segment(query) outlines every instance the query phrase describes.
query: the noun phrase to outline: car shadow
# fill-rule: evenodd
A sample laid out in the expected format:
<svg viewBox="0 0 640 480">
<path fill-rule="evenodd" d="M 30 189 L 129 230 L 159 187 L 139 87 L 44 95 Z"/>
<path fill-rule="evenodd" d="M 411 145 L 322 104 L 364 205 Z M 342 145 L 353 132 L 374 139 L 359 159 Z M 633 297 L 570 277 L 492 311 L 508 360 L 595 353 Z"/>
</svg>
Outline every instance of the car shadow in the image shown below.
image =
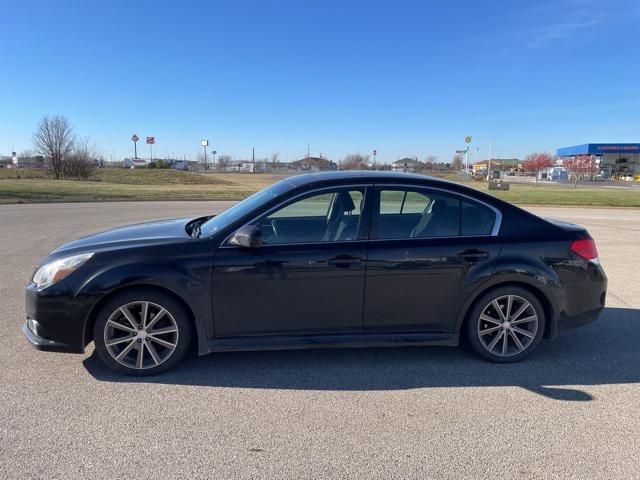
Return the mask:
<svg viewBox="0 0 640 480">
<path fill-rule="evenodd" d="M 111 382 L 150 383 L 217 387 L 353 391 L 414 389 L 418 388 L 518 386 L 551 399 L 569 401 L 590 401 L 594 397 L 576 386 L 634 383 L 640 382 L 640 349 L 637 342 L 640 337 L 640 309 L 606 308 L 597 322 L 579 329 L 563 332 L 554 341 L 544 341 L 532 356 L 516 364 L 495 364 L 479 360 L 467 347 L 420 347 L 365 349 L 335 349 L 218 353 L 200 357 L 193 355 L 168 372 L 152 377 L 130 377 L 113 373 L 100 362 L 95 352 L 84 361 L 85 367 L 97 380 Z"/>
</svg>

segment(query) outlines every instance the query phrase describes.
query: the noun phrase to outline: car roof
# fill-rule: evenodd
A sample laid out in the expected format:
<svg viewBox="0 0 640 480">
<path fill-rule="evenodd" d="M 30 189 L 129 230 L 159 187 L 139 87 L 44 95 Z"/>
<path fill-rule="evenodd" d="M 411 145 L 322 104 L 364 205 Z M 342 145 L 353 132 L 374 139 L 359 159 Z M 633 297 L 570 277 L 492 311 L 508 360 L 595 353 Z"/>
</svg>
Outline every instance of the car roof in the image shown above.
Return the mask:
<svg viewBox="0 0 640 480">
<path fill-rule="evenodd" d="M 382 182 L 387 181 L 393 183 L 403 183 L 401 182 L 431 184 L 440 183 L 450 185 L 456 183 L 441 179 L 424 175 L 409 173 L 382 171 L 332 171 L 330 172 L 324 172 L 295 175 L 287 178 L 286 182 L 295 187 L 302 187 L 312 185 L 328 183 L 340 183 L 357 181 L 368 182 Z"/>
</svg>

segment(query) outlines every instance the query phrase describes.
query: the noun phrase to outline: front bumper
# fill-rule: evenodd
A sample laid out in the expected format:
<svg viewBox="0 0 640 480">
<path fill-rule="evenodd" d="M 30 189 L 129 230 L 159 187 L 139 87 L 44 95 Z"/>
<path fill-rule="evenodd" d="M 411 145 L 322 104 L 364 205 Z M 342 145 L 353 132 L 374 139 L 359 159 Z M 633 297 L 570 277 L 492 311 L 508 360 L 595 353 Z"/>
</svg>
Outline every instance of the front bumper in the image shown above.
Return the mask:
<svg viewBox="0 0 640 480">
<path fill-rule="evenodd" d="M 40 336 L 30 328 L 30 323 L 32 323 L 34 319 L 29 319 L 24 324 L 22 328 L 23 333 L 32 346 L 39 350 L 48 351 L 53 351 L 71 353 L 83 353 L 83 348 L 79 348 L 79 346 L 67 344 L 48 339 Z"/>
<path fill-rule="evenodd" d="M 90 296 L 74 296 L 64 281 L 44 289 L 40 290 L 33 284 L 27 285 L 25 293 L 26 321 L 22 329 L 23 333 L 34 347 L 43 350 L 82 353 L 86 344 L 84 331 L 87 319 L 96 299 Z"/>
</svg>

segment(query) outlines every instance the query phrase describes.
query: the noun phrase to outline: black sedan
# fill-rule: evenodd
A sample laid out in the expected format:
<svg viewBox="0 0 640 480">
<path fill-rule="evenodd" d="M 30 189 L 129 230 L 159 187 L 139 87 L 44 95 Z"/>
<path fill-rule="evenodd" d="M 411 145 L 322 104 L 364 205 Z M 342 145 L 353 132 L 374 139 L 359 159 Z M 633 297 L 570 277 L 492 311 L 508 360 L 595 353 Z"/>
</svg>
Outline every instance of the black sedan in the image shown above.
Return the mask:
<svg viewBox="0 0 640 480">
<path fill-rule="evenodd" d="M 191 347 L 201 355 L 212 352 L 275 349 L 420 345 L 457 345 L 462 336 L 482 358 L 497 362 L 515 362 L 532 353 L 544 337 L 551 339 L 561 330 L 594 321 L 605 306 L 607 279 L 599 262 L 593 238 L 580 226 L 541 218 L 487 194 L 453 183 L 418 175 L 375 172 L 338 172 L 293 176 L 264 189 L 216 216 L 176 219 L 122 227 L 70 242 L 56 249 L 41 263 L 26 290 L 26 322 L 22 330 L 31 343 L 39 349 L 81 353 L 92 340 L 99 356 L 108 366 L 122 373 L 142 375 L 159 373 L 178 363 Z"/>
</svg>

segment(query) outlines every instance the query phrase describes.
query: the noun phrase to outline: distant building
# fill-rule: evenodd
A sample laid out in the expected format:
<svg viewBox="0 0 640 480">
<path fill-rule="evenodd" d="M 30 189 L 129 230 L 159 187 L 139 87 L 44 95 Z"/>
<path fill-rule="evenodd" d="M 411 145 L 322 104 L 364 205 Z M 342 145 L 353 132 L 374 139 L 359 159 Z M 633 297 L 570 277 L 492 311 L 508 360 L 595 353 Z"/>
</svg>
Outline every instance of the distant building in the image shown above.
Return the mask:
<svg viewBox="0 0 640 480">
<path fill-rule="evenodd" d="M 491 167 L 492 171 L 497 170 L 503 172 L 522 170 L 522 161 L 516 158 L 507 158 L 505 159 L 497 158 L 495 159 L 491 159 Z M 482 172 L 487 170 L 489 161 L 488 159 L 474 163 L 472 166 L 472 169 L 474 173 Z"/>
<path fill-rule="evenodd" d="M 391 170 L 398 172 L 418 172 L 424 170 L 424 164 L 416 159 L 414 158 L 405 157 L 396 161 L 391 164 Z"/>
<path fill-rule="evenodd" d="M 291 166 L 298 171 L 312 172 L 327 171 L 337 170 L 338 166 L 335 162 L 322 157 L 318 157 L 308 156 L 296 161 L 291 162 Z"/>
<path fill-rule="evenodd" d="M 146 165 L 150 167 L 155 164 L 155 168 L 170 168 L 176 170 L 186 171 L 190 169 L 188 164 L 193 163 L 185 159 L 173 159 L 169 158 L 165 159 L 155 159 Z"/>
<path fill-rule="evenodd" d="M 326 171 L 337 170 L 338 167 L 337 164 L 325 158 L 321 157 L 308 156 L 298 160 L 291 162 L 291 167 L 298 171 L 304 171 L 313 172 Z"/>
<path fill-rule="evenodd" d="M 635 179 L 640 181 L 640 143 L 590 143 L 575 146 L 560 148 L 557 149 L 557 156 L 564 159 L 580 156 L 591 156 L 598 167 L 600 175 L 604 178 L 610 178 L 630 181 Z"/>
<path fill-rule="evenodd" d="M 125 168 L 144 168 L 148 167 L 149 162 L 147 160 L 138 158 L 127 158 L 123 160 L 122 165 Z"/>
</svg>

